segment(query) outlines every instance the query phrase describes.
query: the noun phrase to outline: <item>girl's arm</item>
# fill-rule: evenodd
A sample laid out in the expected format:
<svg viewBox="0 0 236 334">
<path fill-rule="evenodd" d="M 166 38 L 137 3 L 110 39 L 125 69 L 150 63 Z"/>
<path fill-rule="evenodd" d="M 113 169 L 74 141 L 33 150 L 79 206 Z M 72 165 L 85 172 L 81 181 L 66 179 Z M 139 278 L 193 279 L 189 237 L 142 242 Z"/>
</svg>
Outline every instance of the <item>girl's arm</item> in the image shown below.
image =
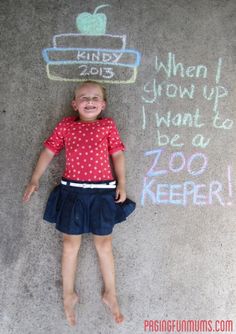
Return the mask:
<svg viewBox="0 0 236 334">
<path fill-rule="evenodd" d="M 116 201 L 117 203 L 125 201 L 126 197 L 125 182 L 125 158 L 124 153 L 123 151 L 119 151 L 112 154 L 112 160 L 116 176 L 118 183 L 116 190 Z"/>
<path fill-rule="evenodd" d="M 48 148 L 44 148 L 41 153 L 32 176 L 31 180 L 27 186 L 27 187 L 23 196 L 23 202 L 28 202 L 31 196 L 34 192 L 38 190 L 39 186 L 39 181 L 41 177 L 52 160 L 55 154 L 50 150 Z"/>
</svg>

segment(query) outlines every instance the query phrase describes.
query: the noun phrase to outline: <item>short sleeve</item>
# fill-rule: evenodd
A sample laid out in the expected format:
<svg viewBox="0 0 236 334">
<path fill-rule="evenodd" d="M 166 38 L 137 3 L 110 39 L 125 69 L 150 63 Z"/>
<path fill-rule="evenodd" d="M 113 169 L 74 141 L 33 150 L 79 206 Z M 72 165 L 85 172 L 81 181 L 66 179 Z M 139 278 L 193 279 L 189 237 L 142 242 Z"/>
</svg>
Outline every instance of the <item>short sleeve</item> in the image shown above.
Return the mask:
<svg viewBox="0 0 236 334">
<path fill-rule="evenodd" d="M 122 141 L 121 140 L 117 127 L 114 121 L 115 120 L 110 119 L 110 129 L 108 137 L 108 150 L 109 154 L 112 154 L 118 151 L 124 151 L 125 149 L 125 147 Z"/>
<path fill-rule="evenodd" d="M 43 142 L 44 147 L 48 148 L 50 150 L 56 155 L 58 155 L 63 148 L 64 146 L 64 141 L 65 123 L 65 118 L 63 118 L 56 126 L 53 131 L 51 135 Z"/>
</svg>

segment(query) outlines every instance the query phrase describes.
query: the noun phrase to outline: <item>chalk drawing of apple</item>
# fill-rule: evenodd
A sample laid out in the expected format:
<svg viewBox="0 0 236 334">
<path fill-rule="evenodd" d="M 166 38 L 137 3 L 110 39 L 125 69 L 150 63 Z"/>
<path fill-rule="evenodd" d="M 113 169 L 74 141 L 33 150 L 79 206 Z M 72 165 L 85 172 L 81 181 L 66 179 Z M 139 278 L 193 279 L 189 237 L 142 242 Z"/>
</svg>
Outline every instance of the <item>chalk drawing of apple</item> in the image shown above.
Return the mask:
<svg viewBox="0 0 236 334">
<path fill-rule="evenodd" d="M 91 14 L 87 12 L 84 12 L 78 15 L 76 19 L 76 25 L 78 30 L 82 33 L 88 35 L 101 35 L 105 34 L 106 30 L 106 26 L 107 20 L 106 15 L 102 13 L 97 13 L 97 12 L 100 8 L 109 6 L 111 5 L 106 4 L 105 5 L 101 5 L 95 8 L 95 11 Z"/>
</svg>

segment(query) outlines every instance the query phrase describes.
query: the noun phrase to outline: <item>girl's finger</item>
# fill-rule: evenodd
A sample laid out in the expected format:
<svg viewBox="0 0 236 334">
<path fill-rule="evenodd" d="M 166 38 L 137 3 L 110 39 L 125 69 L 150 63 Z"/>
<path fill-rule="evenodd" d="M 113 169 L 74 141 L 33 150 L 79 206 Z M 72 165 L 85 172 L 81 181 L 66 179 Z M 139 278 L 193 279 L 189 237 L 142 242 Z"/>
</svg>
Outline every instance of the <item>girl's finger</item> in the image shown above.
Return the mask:
<svg viewBox="0 0 236 334">
<path fill-rule="evenodd" d="M 31 194 L 32 193 L 28 191 L 24 194 L 23 201 L 27 202 L 30 198 Z"/>
<path fill-rule="evenodd" d="M 118 199 L 120 194 L 120 193 L 119 189 L 116 189 L 116 199 Z"/>
<path fill-rule="evenodd" d="M 116 201 L 114 202 L 118 203 L 122 203 L 124 200 L 121 199 L 123 198 L 120 198 Z"/>
<path fill-rule="evenodd" d="M 25 202 L 29 201 L 30 198 L 34 191 L 37 191 L 37 187 L 33 186 L 35 187 L 29 187 L 31 188 L 27 189 L 23 197 L 23 201 Z"/>
<path fill-rule="evenodd" d="M 115 202 L 117 203 L 124 202 L 126 198 L 126 194 L 120 194 L 119 199 Z"/>
<path fill-rule="evenodd" d="M 28 200 L 28 193 L 25 193 L 23 196 L 23 202 L 27 202 Z"/>
<path fill-rule="evenodd" d="M 119 202 L 124 202 L 126 199 L 126 193 L 121 193 L 120 195 Z"/>
</svg>

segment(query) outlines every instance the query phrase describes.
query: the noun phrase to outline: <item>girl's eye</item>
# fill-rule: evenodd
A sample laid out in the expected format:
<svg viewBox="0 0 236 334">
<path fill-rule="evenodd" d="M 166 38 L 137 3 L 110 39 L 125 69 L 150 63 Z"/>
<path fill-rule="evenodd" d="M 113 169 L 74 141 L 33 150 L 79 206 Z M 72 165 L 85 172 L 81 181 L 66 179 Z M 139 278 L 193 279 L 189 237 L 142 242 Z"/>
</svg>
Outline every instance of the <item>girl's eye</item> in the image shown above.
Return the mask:
<svg viewBox="0 0 236 334">
<path fill-rule="evenodd" d="M 90 100 L 95 101 L 102 101 L 102 98 L 98 96 L 92 98 L 83 96 L 84 97 L 80 97 L 79 100 L 85 102 L 83 101 L 89 102 Z"/>
</svg>

